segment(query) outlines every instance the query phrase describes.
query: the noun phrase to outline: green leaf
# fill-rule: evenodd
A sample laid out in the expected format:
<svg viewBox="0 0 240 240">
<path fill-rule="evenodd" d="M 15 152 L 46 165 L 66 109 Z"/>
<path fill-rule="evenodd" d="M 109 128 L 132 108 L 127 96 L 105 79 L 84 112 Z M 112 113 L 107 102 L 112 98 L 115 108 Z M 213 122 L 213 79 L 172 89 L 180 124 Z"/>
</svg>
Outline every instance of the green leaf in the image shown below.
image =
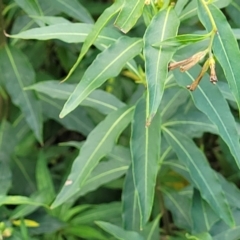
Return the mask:
<svg viewBox="0 0 240 240">
<path fill-rule="evenodd" d="M 110 221 L 117 218 L 121 216 L 121 203 L 119 202 L 110 202 L 112 203 L 104 204 L 99 204 L 95 206 L 92 206 L 92 208 L 85 211 L 71 220 L 71 224 L 74 225 L 89 224 L 93 224 L 95 220 L 100 221 Z"/>
<path fill-rule="evenodd" d="M 43 95 L 38 95 L 41 100 L 41 101 L 43 112 L 44 115 L 51 119 L 53 119 L 58 122 L 62 125 L 67 129 L 79 132 L 85 136 L 86 136 L 91 132 L 94 127 L 94 124 L 92 120 L 87 114 L 85 110 L 81 107 L 80 107 L 71 113 L 73 114 L 68 115 L 66 118 L 62 119 L 59 118 L 59 114 L 61 110 L 64 103 L 63 101 L 58 100 L 54 100 L 47 96 Z"/>
<path fill-rule="evenodd" d="M 240 8 L 240 4 L 239 0 L 232 0 L 229 5 L 226 9 L 226 11 L 228 15 L 234 22 L 239 28 L 240 25 L 239 20 Z"/>
<path fill-rule="evenodd" d="M 18 139 L 13 137 L 14 136 L 16 135 L 16 132 L 12 125 L 10 123 L 3 119 L 0 124 L 0 155 L 1 161 L 6 163 L 10 162 L 11 156 L 14 151 L 15 147 L 17 143 Z"/>
<path fill-rule="evenodd" d="M 187 239 L 192 240 L 203 240 L 201 239 L 208 240 L 213 240 L 212 236 L 207 232 L 203 232 L 205 233 L 201 233 L 194 235 L 192 235 L 186 234 Z"/>
<path fill-rule="evenodd" d="M 116 139 L 119 135 L 129 123 L 132 116 L 133 108 L 127 108 L 125 107 L 114 112 L 108 115 L 89 135 L 86 141 L 83 145 L 81 149 L 80 153 L 73 163 L 71 172 L 68 177 L 68 179 L 60 192 L 52 205 L 52 209 L 53 208 L 58 206 L 72 197 L 76 192 L 80 190 L 89 175 L 94 168 L 98 164 L 99 160 L 111 151 L 113 146 Z"/>
<path fill-rule="evenodd" d="M 240 59 L 240 53 L 238 44 L 236 40 L 229 24 L 226 18 L 222 12 L 214 6 L 210 5 L 209 7 L 212 15 L 216 23 L 217 29 L 217 33 L 214 39 L 213 44 L 213 49 L 214 55 L 223 68 L 226 78 L 232 91 L 234 95 L 239 109 L 240 109 L 240 85 L 239 81 L 240 75 L 238 63 L 238 59 Z M 207 15 L 201 3 L 199 1 L 199 6 L 198 10 L 199 14 L 199 18 L 208 31 L 211 31 L 211 24 Z"/>
<path fill-rule="evenodd" d="M 90 32 L 86 38 L 83 45 L 79 56 L 76 62 L 67 75 L 64 80 L 67 80 L 72 74 L 88 51 L 91 46 L 95 41 L 99 35 L 100 33 L 107 24 L 113 17 L 116 13 L 120 11 L 120 7 L 121 8 L 123 3 L 121 2 L 124 0 L 117 0 L 108 8 L 102 13 L 95 24 Z"/>
<path fill-rule="evenodd" d="M 116 146 L 113 150 L 109 155 L 109 159 L 106 161 L 100 162 L 97 166 L 92 172 L 87 179 L 79 193 L 77 193 L 78 196 L 82 196 L 89 192 L 94 190 L 104 184 L 112 181 L 120 177 L 127 172 L 130 162 L 130 153 L 126 155 L 126 149 L 120 146 Z"/>
<path fill-rule="evenodd" d="M 108 240 L 99 230 L 98 228 L 97 230 L 95 226 L 94 228 L 92 227 L 83 225 L 80 225 L 76 226 L 69 226 L 65 228 L 64 229 L 64 234 L 67 236 L 73 236 L 71 235 L 78 237 L 82 239 L 93 239 L 104 240 Z"/>
<path fill-rule="evenodd" d="M 104 114 L 108 114 L 113 111 L 117 110 L 117 109 L 125 106 L 125 104 L 118 99 L 113 95 L 109 93 L 99 89 L 97 89 L 92 92 L 81 104 L 82 106 L 86 106 L 91 107 L 95 109 Z M 47 95 L 52 98 L 67 100 L 68 98 L 74 90 L 76 86 L 76 84 L 59 83 L 59 81 L 50 80 L 50 81 L 39 82 L 24 89 L 31 90 L 35 90 L 41 93 L 43 93 Z"/>
<path fill-rule="evenodd" d="M 15 204 L 17 205 L 11 213 L 10 217 L 12 218 L 10 219 L 15 219 L 22 218 L 29 215 L 35 211 L 40 207 L 43 205 L 35 204 L 30 203 L 32 204 Z M 45 191 L 40 191 L 42 192 L 36 192 L 32 195 L 31 196 L 31 201 L 34 202 L 40 203 L 44 203 L 48 204 L 45 197 Z"/>
<path fill-rule="evenodd" d="M 180 161 L 182 161 L 189 171 L 192 180 L 196 188 L 200 191 L 201 195 L 208 203 L 215 212 L 217 214 L 230 226 L 234 226 L 234 222 L 230 208 L 217 176 L 215 172 L 211 169 L 205 157 L 201 151 L 197 148 L 193 141 L 184 135 L 172 130 L 170 131 L 164 127 L 164 135 L 169 143 L 172 147 L 176 153 Z"/>
<path fill-rule="evenodd" d="M 50 204 L 53 200 L 55 196 L 55 191 L 52 179 L 50 173 L 49 169 L 48 169 L 46 156 L 44 155 L 43 151 L 40 151 L 39 154 L 37 161 L 36 172 L 36 179 L 39 192 L 40 191 L 45 191 L 45 195 L 46 203 Z"/>
<path fill-rule="evenodd" d="M 192 17 L 197 15 L 198 6 L 197 1 L 199 0 L 191 0 L 187 6 L 185 7 L 180 16 L 180 20 L 183 21 L 188 19 Z M 232 0 L 214 0 L 214 4 L 219 8 L 223 8 L 229 5 Z"/>
<path fill-rule="evenodd" d="M 228 146 L 238 165 L 240 168 L 240 155 L 239 157 L 240 148 L 239 139 L 235 121 L 231 113 L 228 105 L 226 101 L 219 90 L 216 86 L 210 83 L 208 74 L 205 74 L 202 79 L 200 84 L 194 92 L 190 92 L 196 107 L 201 111 L 206 114 L 209 119 L 217 128 L 219 134 Z M 195 80 L 195 76 L 199 73 L 201 69 L 199 66 L 195 66 L 194 68 L 185 73 L 181 73 L 178 71 L 173 71 L 176 80 L 180 85 L 185 87 L 191 83 Z"/>
<path fill-rule="evenodd" d="M 180 46 L 189 44 L 198 42 L 210 37 L 206 34 L 205 35 L 193 34 L 186 34 L 184 35 L 179 35 L 175 37 L 172 37 L 158 43 L 153 44 L 154 47 L 159 47 L 163 46 L 164 47 L 178 47 Z"/>
<path fill-rule="evenodd" d="M 174 224 L 179 227 L 185 229 L 190 230 L 192 225 L 192 223 L 190 213 L 190 208 L 191 204 L 190 199 L 186 197 L 175 191 L 164 188 L 161 188 L 164 198 L 164 203 L 167 209 L 170 210 L 173 216 Z"/>
<path fill-rule="evenodd" d="M 167 121 L 163 123 L 163 126 L 168 128 L 170 127 L 178 131 L 183 133 L 188 136 L 192 138 L 195 137 L 201 137 L 204 132 L 209 132 L 214 134 L 218 134 L 218 131 L 216 126 L 209 120 L 207 116 L 198 110 L 193 106 L 193 104 L 186 103 L 186 107 L 179 108 L 175 113 L 172 118 L 168 119 Z"/>
<path fill-rule="evenodd" d="M 38 16 L 42 16 L 43 14 L 42 10 L 39 4 L 38 5 L 38 1 L 26 0 L 14 0 L 18 6 L 19 5 L 28 15 Z M 44 26 L 44 24 L 40 21 L 36 19 L 36 23 L 40 26 Z"/>
<path fill-rule="evenodd" d="M 0 206 L 5 205 L 18 205 L 25 204 L 39 206 L 44 206 L 46 205 L 40 202 L 36 201 L 35 201 L 30 198 L 21 196 L 0 196 Z"/>
<path fill-rule="evenodd" d="M 240 217 L 240 213 L 239 209 L 235 209 L 234 214 L 233 212 L 236 223 L 236 225 L 233 229 L 228 226 L 222 221 L 219 222 L 215 224 L 211 230 L 211 233 L 213 237 L 213 240 L 226 240 L 224 239 L 231 240 L 238 240 L 240 235 L 240 223 L 239 221 Z"/>
<path fill-rule="evenodd" d="M 160 130 L 161 122 L 160 117 L 160 113 L 158 112 L 152 123 L 149 127 L 145 127 L 147 116 L 148 118 L 146 108 L 147 108 L 146 101 L 145 97 L 142 97 L 136 106 L 132 126 L 132 133 L 130 142 L 132 157 L 132 167 L 134 182 L 137 194 L 139 198 L 140 211 L 141 217 L 141 229 L 148 220 L 150 216 L 153 204 L 154 195 L 155 191 L 156 180 L 158 169 L 158 163 L 160 156 L 160 139 L 161 135 Z"/>
<path fill-rule="evenodd" d="M 12 173 L 10 168 L 7 162 L 4 162 L 3 160 L 1 161 L 0 162 L 0 195 L 4 195 L 7 194 L 7 193 L 11 186 L 12 182 Z M 3 159 L 2 157 L 1 159 Z"/>
<path fill-rule="evenodd" d="M 160 216 L 157 216 L 152 222 L 148 223 L 144 229 L 143 230 L 142 234 L 145 240 L 159 240 L 160 235 L 159 232 L 159 228 Z"/>
<path fill-rule="evenodd" d="M 134 26 L 141 15 L 142 14 L 145 2 L 145 0 L 125 0 L 122 9 L 119 14 L 114 24 L 123 32 L 126 33 Z"/>
<path fill-rule="evenodd" d="M 92 24 L 78 23 L 60 23 L 62 24 L 57 24 L 43 27 L 30 29 L 13 35 L 9 35 L 9 37 L 13 38 L 28 39 L 45 40 L 54 39 L 58 39 L 64 41 L 64 42 L 73 43 L 83 42 L 86 38 L 92 28 Z"/>
<path fill-rule="evenodd" d="M 93 23 L 94 21 L 90 14 L 89 13 L 86 9 L 86 8 L 82 6 L 82 5 L 79 1 L 75 0 L 71 0 L 70 2 L 66 2 L 65 0 L 51 0 L 51 4 L 53 8 L 57 8 L 59 10 L 80 21 L 81 22 L 89 23 Z"/>
<path fill-rule="evenodd" d="M 35 83 L 35 73 L 33 69 L 25 55 L 18 50 L 12 47 L 6 46 L 0 50 L 0 75 L 7 90 L 11 97 L 13 103 L 19 107 L 24 115 L 27 122 L 29 126 L 33 131 L 35 135 L 39 142 L 42 142 L 42 121 L 41 108 L 39 102 L 36 97 L 32 92 L 28 92 L 24 91 L 24 87 L 31 84 Z"/>
<path fill-rule="evenodd" d="M 192 231 L 195 235 L 197 233 L 208 232 L 216 221 L 220 219 L 218 217 L 216 214 L 210 207 L 202 198 L 198 190 L 194 189 L 194 191 L 192 203 L 192 209 L 191 213 L 193 225 L 192 227 Z"/>
<path fill-rule="evenodd" d="M 131 165 L 128 170 L 125 178 L 123 190 L 122 195 L 123 212 L 122 215 L 124 229 L 131 231 L 140 231 L 140 218 L 141 220 L 140 214 L 139 201 L 137 191 L 134 184 L 132 165 Z"/>
<path fill-rule="evenodd" d="M 107 79 L 117 76 L 123 67 L 126 63 L 128 61 L 140 53 L 142 46 L 142 39 L 123 37 L 118 40 L 112 45 L 101 53 L 98 56 L 89 67 L 86 71 L 80 82 L 75 89 L 65 104 L 61 113 L 60 114 L 61 118 L 65 116 L 73 110 L 94 90 L 98 87 L 102 85 Z"/>
<path fill-rule="evenodd" d="M 45 24 L 49 25 L 62 24 L 67 24 L 71 22 L 65 18 L 61 17 L 53 16 L 31 16 L 31 18 L 35 19 L 40 20 Z"/>
<path fill-rule="evenodd" d="M 139 234 L 137 232 L 127 231 L 119 227 L 109 223 L 100 221 L 97 221 L 96 224 L 101 227 L 101 228 L 115 237 L 120 240 L 143 240 L 143 237 Z"/>
<path fill-rule="evenodd" d="M 170 7 L 161 11 L 153 18 L 145 33 L 144 38 L 144 53 L 145 61 L 146 77 L 148 89 L 148 101 L 149 106 L 148 121 L 150 122 L 153 117 L 156 113 L 162 98 L 164 90 L 165 80 L 167 79 L 168 71 L 168 65 L 173 56 L 174 50 L 168 49 L 167 50 L 161 47 L 157 49 L 152 46 L 157 40 L 160 41 L 176 36 L 179 25 L 179 21 L 172 7 Z"/>
<path fill-rule="evenodd" d="M 178 0 L 176 3 L 175 8 L 176 14 L 179 16 L 183 10 L 185 6 L 186 6 L 189 1 L 187 0 Z"/>
</svg>

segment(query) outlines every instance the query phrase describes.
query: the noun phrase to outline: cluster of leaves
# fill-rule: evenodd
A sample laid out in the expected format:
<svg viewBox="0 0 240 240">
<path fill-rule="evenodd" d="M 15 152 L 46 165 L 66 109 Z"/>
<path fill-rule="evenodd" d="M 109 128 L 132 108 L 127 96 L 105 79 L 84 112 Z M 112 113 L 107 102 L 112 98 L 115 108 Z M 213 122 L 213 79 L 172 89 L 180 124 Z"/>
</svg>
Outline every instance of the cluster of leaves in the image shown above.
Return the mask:
<svg viewBox="0 0 240 240">
<path fill-rule="evenodd" d="M 240 73 L 238 69 L 240 54 L 237 39 L 240 39 L 239 0 L 176 0 L 117 0 L 113 1 L 67 0 L 0 0 L 1 17 L 0 22 L 0 230 L 0 239 L 46 239 L 57 240 L 92 239 L 156 240 L 160 239 L 179 240 L 190 239 L 203 240 L 238 240 L 240 236 L 240 191 L 236 184 L 240 181 L 240 125 L 238 121 L 240 101 Z M 203 65 L 200 60 L 209 55 Z"/>
</svg>

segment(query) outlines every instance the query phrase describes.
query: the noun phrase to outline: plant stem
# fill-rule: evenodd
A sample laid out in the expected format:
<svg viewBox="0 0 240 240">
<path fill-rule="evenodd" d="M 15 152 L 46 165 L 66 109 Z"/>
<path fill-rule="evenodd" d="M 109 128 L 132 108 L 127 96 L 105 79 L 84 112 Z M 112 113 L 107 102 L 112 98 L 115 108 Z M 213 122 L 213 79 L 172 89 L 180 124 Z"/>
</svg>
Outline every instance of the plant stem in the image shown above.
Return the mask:
<svg viewBox="0 0 240 240">
<path fill-rule="evenodd" d="M 213 30 L 212 30 L 214 33 L 214 35 L 217 31 L 217 27 L 214 20 L 212 15 L 207 5 L 208 5 L 208 2 L 204 1 L 206 0 L 201 0 L 202 3 L 209 17 L 210 21 L 212 25 Z"/>
</svg>

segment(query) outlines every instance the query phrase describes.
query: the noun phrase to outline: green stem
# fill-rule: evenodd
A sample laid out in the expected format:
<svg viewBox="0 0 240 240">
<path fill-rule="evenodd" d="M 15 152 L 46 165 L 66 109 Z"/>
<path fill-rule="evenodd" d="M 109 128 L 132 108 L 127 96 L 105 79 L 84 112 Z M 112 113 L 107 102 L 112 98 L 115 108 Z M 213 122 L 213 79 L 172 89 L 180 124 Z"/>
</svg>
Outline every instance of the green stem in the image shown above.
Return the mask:
<svg viewBox="0 0 240 240">
<path fill-rule="evenodd" d="M 214 34 L 217 32 L 217 27 L 215 23 L 214 19 L 211 13 L 211 11 L 210 11 L 208 6 L 209 2 L 204 1 L 206 0 L 201 0 L 202 3 L 209 17 L 210 21 L 211 22 Z"/>
</svg>

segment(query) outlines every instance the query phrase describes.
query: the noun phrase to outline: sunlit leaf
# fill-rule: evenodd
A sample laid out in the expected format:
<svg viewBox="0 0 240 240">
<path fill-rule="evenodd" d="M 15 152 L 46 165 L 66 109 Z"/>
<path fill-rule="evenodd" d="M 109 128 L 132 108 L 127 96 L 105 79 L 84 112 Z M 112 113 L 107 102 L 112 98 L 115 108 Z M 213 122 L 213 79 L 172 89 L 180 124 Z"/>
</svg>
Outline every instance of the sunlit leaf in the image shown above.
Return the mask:
<svg viewBox="0 0 240 240">
<path fill-rule="evenodd" d="M 157 164 L 160 157 L 160 136 L 161 138 L 160 130 L 161 122 L 160 117 L 160 113 L 158 112 L 149 127 L 145 127 L 146 123 L 147 115 L 147 108 L 145 96 L 137 103 L 133 119 L 132 128 L 131 145 L 132 161 L 132 165 L 133 177 L 137 195 L 138 195 L 140 208 L 141 220 L 141 227 L 147 222 L 150 216 L 152 208 L 154 197 L 156 181 L 157 173 L 158 171 Z"/>
<path fill-rule="evenodd" d="M 123 32 L 126 33 L 134 26 L 141 15 L 142 13 L 145 2 L 145 0 L 125 0 L 124 4 L 114 24 Z"/>
<path fill-rule="evenodd" d="M 173 55 L 174 51 L 173 49 L 165 49 L 161 46 L 159 50 L 152 46 L 154 44 L 158 41 L 163 41 L 166 39 L 176 36 L 179 25 L 179 21 L 172 7 L 166 9 L 159 12 L 152 20 L 145 33 L 144 38 L 144 49 L 145 63 L 146 75 L 148 94 L 149 109 L 148 118 L 149 123 L 156 113 L 161 101 L 163 95 L 164 89 L 164 85 L 167 78 L 168 72 L 168 65 Z"/>
<path fill-rule="evenodd" d="M 104 83 L 109 78 L 117 76 L 123 67 L 126 63 L 128 61 L 140 53 L 142 46 L 142 39 L 123 37 L 118 40 L 112 45 L 101 53 L 97 57 L 86 71 L 80 82 L 75 89 L 65 104 L 61 113 L 60 114 L 61 118 L 65 116 L 73 110 L 93 91 Z"/>
</svg>

